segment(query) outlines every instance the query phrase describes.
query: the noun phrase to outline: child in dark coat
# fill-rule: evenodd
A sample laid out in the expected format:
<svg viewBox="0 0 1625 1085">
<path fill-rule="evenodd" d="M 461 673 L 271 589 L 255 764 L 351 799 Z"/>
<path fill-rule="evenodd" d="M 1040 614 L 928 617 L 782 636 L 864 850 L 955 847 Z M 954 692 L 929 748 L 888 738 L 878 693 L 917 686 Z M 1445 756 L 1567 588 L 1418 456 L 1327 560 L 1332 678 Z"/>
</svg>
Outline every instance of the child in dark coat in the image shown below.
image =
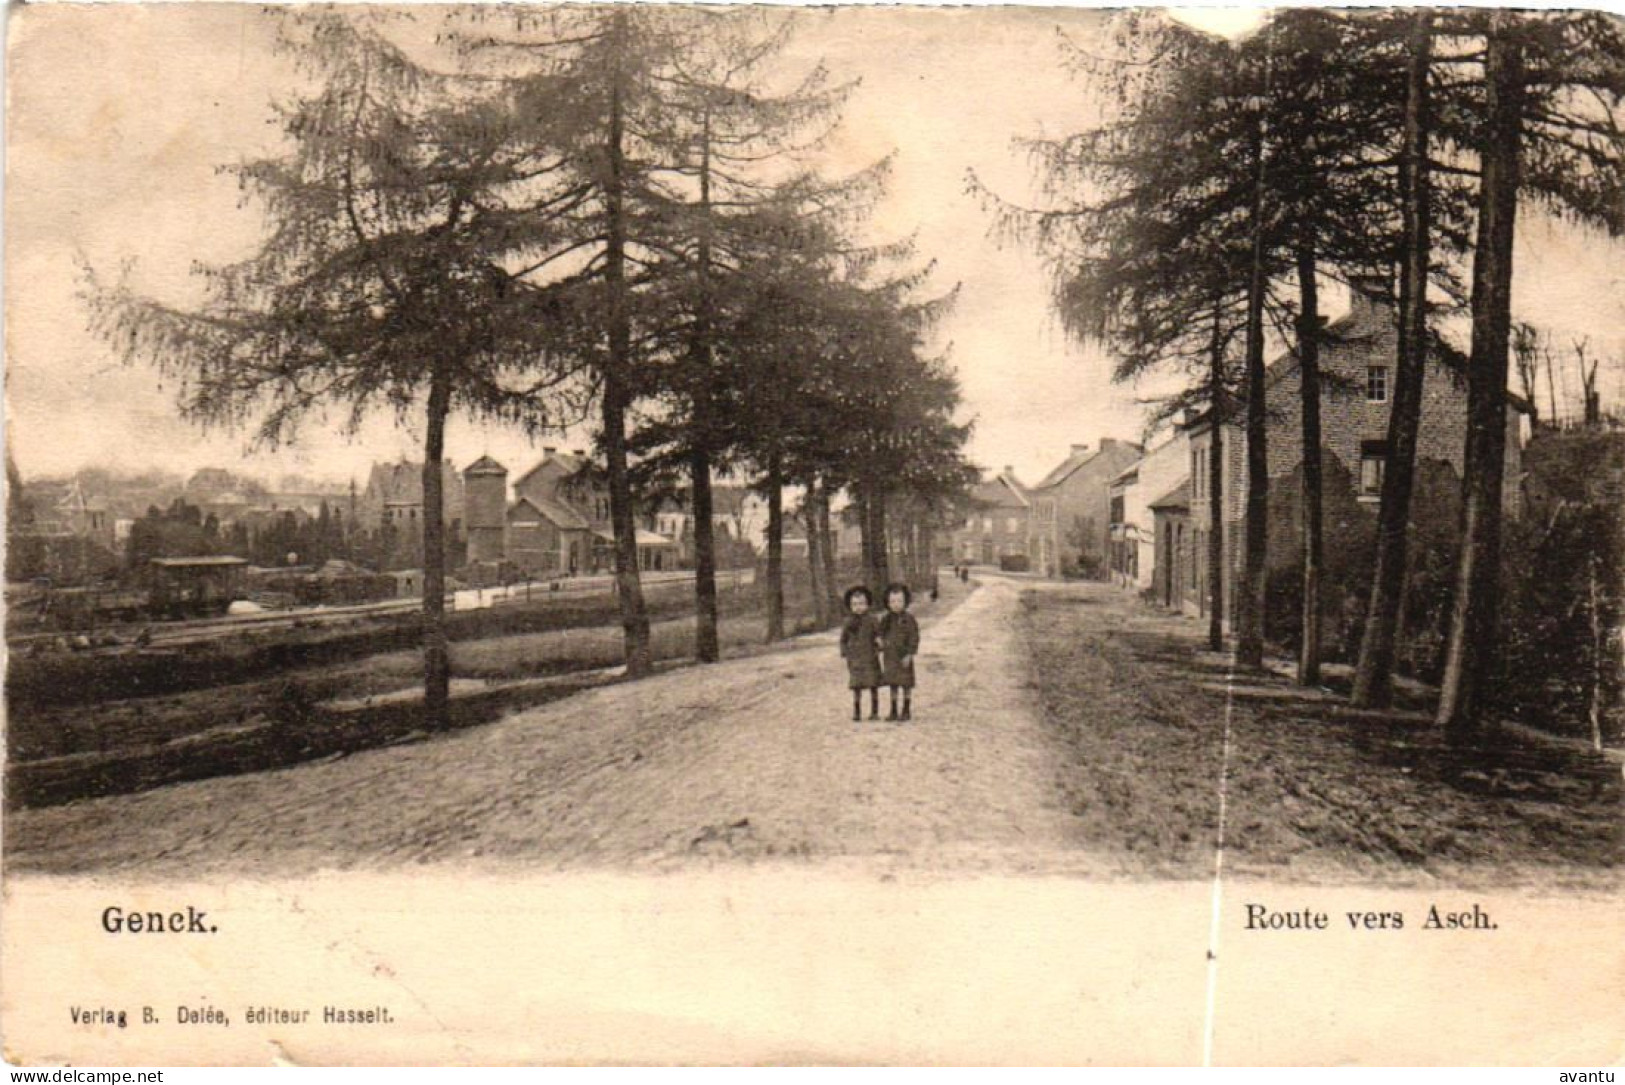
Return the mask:
<svg viewBox="0 0 1625 1085">
<path fill-rule="evenodd" d="M 860 721 L 863 690 L 869 690 L 872 720 L 879 720 L 878 689 L 881 679 L 879 648 L 879 624 L 871 611 L 872 597 L 867 588 L 857 585 L 845 593 L 844 602 L 849 614 L 841 631 L 841 653 L 848 666 L 850 687 L 853 692 L 853 721 Z"/>
<path fill-rule="evenodd" d="M 880 622 L 880 633 L 882 648 L 882 682 L 890 687 L 890 712 L 888 720 L 911 720 L 911 692 L 915 684 L 914 659 L 919 647 L 920 637 L 918 622 L 908 610 L 912 594 L 906 585 L 897 582 L 886 589 L 886 612 Z M 900 716 L 898 709 L 899 690 L 902 690 L 902 707 Z"/>
</svg>

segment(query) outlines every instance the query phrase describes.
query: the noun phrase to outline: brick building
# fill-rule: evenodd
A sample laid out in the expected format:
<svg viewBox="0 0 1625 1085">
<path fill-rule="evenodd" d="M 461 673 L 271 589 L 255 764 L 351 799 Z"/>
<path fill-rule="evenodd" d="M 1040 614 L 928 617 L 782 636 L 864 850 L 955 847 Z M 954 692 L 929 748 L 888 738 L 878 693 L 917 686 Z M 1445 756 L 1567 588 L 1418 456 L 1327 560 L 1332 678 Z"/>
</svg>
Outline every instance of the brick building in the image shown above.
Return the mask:
<svg viewBox="0 0 1625 1085">
<path fill-rule="evenodd" d="M 471 564 L 500 564 L 507 552 L 507 468 L 486 454 L 463 470 L 465 501 L 464 518 L 468 540 L 468 559 Z"/>
<path fill-rule="evenodd" d="M 359 526 L 369 529 L 390 525 L 410 535 L 419 529 L 423 506 L 423 468 L 421 463 L 403 460 L 393 463 L 375 463 L 370 470 L 367 484 L 358 497 Z M 461 534 L 465 502 L 462 478 L 448 458 L 442 465 L 442 496 L 443 516 L 448 532 Z"/>
<path fill-rule="evenodd" d="M 1321 349 L 1322 457 L 1327 481 L 1347 475 L 1357 501 L 1375 515 L 1388 453 L 1387 437 L 1397 343 L 1396 312 L 1378 288 L 1352 291 L 1350 313 L 1325 327 Z M 1205 412 L 1181 427 L 1188 440 L 1189 524 L 1182 548 L 1165 548 L 1186 565 L 1175 578 L 1159 573 L 1162 583 L 1178 582 L 1180 606 L 1191 614 L 1207 612 L 1207 541 L 1215 529 L 1210 512 L 1209 449 L 1215 430 Z M 1417 472 L 1446 466 L 1459 480 L 1463 465 L 1467 404 L 1465 383 L 1459 370 L 1439 356 L 1431 356 L 1426 367 L 1418 435 Z M 1267 449 L 1272 507 L 1300 499 L 1294 477 L 1301 464 L 1301 373 L 1295 351 L 1288 350 L 1268 365 L 1266 377 Z M 1234 612 L 1233 587 L 1241 565 L 1246 494 L 1246 444 L 1241 418 L 1235 418 L 1220 427 L 1222 478 L 1224 570 L 1224 611 L 1227 621 Z M 1506 515 L 1516 517 L 1521 511 L 1523 437 L 1530 411 L 1527 403 L 1509 392 L 1504 499 Z M 1271 562 L 1296 560 L 1293 541 L 1271 538 Z M 1328 550 L 1340 544 L 1330 531 L 1324 541 Z M 1167 542 L 1159 539 L 1159 561 Z"/>
<path fill-rule="evenodd" d="M 365 531 L 378 531 L 385 541 L 385 550 L 379 555 L 382 569 L 401 569 L 419 567 L 422 563 L 423 468 L 419 463 L 402 460 L 394 463 L 375 463 L 371 468 L 366 486 L 356 499 L 356 526 Z M 462 477 L 448 458 L 442 465 L 442 513 L 449 560 L 455 563 L 462 546 L 465 500 Z M 271 516 L 272 521 L 282 515 L 277 513 Z"/>
<path fill-rule="evenodd" d="M 614 537 L 611 523 L 609 491 L 604 473 L 580 450 L 566 451 L 544 446 L 542 459 L 513 483 L 514 501 L 508 508 L 509 558 L 525 572 L 561 574 L 607 572 L 614 568 Z M 654 531 L 654 512 L 643 510 L 636 514 L 636 537 L 640 568 L 652 571 L 677 567 L 677 540 Z"/>
<path fill-rule="evenodd" d="M 1105 437 L 1094 451 L 1085 444 L 1073 444 L 1067 458 L 1027 493 L 1032 507 L 1028 550 L 1034 571 L 1046 576 L 1059 576 L 1064 568 L 1081 566 L 1106 573 L 1111 543 L 1110 487 L 1113 480 L 1142 457 L 1140 445 Z"/>
<path fill-rule="evenodd" d="M 1015 476 L 1012 467 L 1006 466 L 1002 471 L 972 488 L 964 519 L 952 534 L 952 553 L 955 560 L 967 563 L 1011 565 L 1025 569 L 1029 562 L 1029 542 L 1032 536 L 1030 521 L 1031 504 L 1026 489 Z"/>
</svg>

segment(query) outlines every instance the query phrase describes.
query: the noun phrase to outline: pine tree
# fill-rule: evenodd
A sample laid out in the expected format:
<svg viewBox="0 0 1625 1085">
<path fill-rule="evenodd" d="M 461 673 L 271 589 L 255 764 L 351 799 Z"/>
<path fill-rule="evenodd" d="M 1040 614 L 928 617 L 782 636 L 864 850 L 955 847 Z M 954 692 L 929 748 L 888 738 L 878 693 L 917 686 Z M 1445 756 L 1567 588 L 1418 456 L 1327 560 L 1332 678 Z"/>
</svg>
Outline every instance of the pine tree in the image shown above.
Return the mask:
<svg viewBox="0 0 1625 1085">
<path fill-rule="evenodd" d="M 653 289 L 668 307 L 663 323 L 667 363 L 660 385 L 658 413 L 633 439 L 648 472 L 657 475 L 672 461 L 684 461 L 694 522 L 697 657 L 704 662 L 718 659 L 715 535 L 712 514 L 712 472 L 729 465 L 738 445 L 736 416 L 724 404 L 733 389 L 750 386 L 759 375 L 719 357 L 729 346 L 720 333 L 728 321 L 729 298 L 750 295 L 750 284 L 740 280 L 753 268 L 773 265 L 758 255 L 763 246 L 784 258 L 787 248 L 809 237 L 804 227 L 785 233 L 776 228 L 795 216 L 818 217 L 844 213 L 867 196 L 863 184 L 825 184 L 809 173 L 796 172 L 799 155 L 818 146 L 849 88 L 832 85 L 821 65 L 777 92 L 769 75 L 789 44 L 794 18 L 755 10 L 712 12 L 695 10 L 694 46 L 673 58 L 666 84 L 669 153 L 689 184 L 675 194 L 668 212 L 671 228 Z M 774 489 L 769 494 L 770 522 L 783 524 Z M 775 535 L 770 529 L 768 564 L 776 564 Z"/>
<path fill-rule="evenodd" d="M 597 446 L 602 458 L 614 543 L 615 589 L 621 616 L 627 675 L 640 676 L 652 671 L 649 618 L 639 572 L 634 481 L 629 443 L 629 423 L 639 401 L 654 389 L 657 364 L 650 349 L 646 288 L 666 237 L 665 210 L 671 202 L 666 134 L 673 120 L 660 91 L 673 55 L 685 46 L 678 12 L 618 5 L 604 8 L 495 9 L 471 15 L 473 25 L 452 35 L 480 80 L 508 87 L 526 124 L 525 137 L 543 164 L 528 181 L 533 193 L 530 220 L 511 223 L 529 246 L 522 277 L 554 293 L 569 318 L 569 333 L 552 336 L 553 349 L 590 368 L 595 383 L 598 424 Z M 570 224 L 562 235 L 554 227 L 561 220 Z"/>
<path fill-rule="evenodd" d="M 1481 16 L 1483 100 L 1473 141 L 1478 161 L 1478 229 L 1472 268 L 1472 340 L 1468 379 L 1468 426 L 1465 451 L 1463 532 L 1437 720 L 1452 742 L 1470 744 L 1483 734 L 1498 665 L 1500 545 L 1507 424 L 1506 410 L 1515 220 L 1524 193 L 1573 218 L 1618 235 L 1625 230 L 1625 140 L 1620 111 L 1625 99 L 1625 28 L 1610 15 L 1586 12 L 1521 13 L 1497 11 Z"/>
<path fill-rule="evenodd" d="M 1400 152 L 1401 241 L 1400 318 L 1394 387 L 1389 417 L 1388 450 L 1378 516 L 1377 548 L 1369 606 L 1351 698 L 1359 706 L 1385 706 L 1391 698 L 1392 674 L 1406 571 L 1408 529 L 1427 349 L 1427 287 L 1432 261 L 1432 175 L 1429 144 L 1432 116 L 1429 85 L 1432 60 L 1434 12 L 1422 8 L 1410 16 L 1402 145 Z"/>
<path fill-rule="evenodd" d="M 315 10 L 284 16 L 282 43 L 318 82 L 316 91 L 277 112 L 290 146 L 288 153 L 234 167 L 247 193 L 263 204 L 268 225 L 259 251 L 241 263 L 205 270 L 208 299 L 197 309 L 180 309 L 140 295 L 122 282 L 88 288 L 94 325 L 127 362 L 145 362 L 183 378 L 181 412 L 203 425 L 255 423 L 258 439 L 273 446 L 291 438 L 304 415 L 332 404 L 346 408 L 353 428 L 375 407 L 393 410 L 403 426 L 420 411 L 424 458 L 423 495 L 425 712 L 431 728 L 447 724 L 450 667 L 445 633 L 442 469 L 445 425 L 454 410 L 544 422 L 577 375 L 568 367 L 539 366 L 538 330 L 548 327 L 549 299 L 510 270 L 512 194 L 539 163 L 520 139 L 511 103 L 500 96 L 470 97 L 451 80 L 416 63 L 390 39 L 388 29 L 412 23 L 364 13 Z"/>
</svg>

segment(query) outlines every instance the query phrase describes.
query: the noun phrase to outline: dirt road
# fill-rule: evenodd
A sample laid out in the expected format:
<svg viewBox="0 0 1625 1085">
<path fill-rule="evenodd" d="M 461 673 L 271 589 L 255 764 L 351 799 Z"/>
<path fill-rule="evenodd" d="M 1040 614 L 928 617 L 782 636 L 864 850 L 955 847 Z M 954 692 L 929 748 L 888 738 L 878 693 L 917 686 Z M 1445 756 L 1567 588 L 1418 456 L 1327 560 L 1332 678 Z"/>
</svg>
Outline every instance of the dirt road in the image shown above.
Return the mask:
<svg viewBox="0 0 1625 1085">
<path fill-rule="evenodd" d="M 11 868 L 79 873 L 134 867 L 152 875 L 227 869 L 271 875 L 428 862 L 579 868 L 605 866 L 662 869 L 740 859 L 809 858 L 951 869 L 1033 871 L 1087 867 L 1075 821 L 1065 810 L 1054 778 L 1060 751 L 1034 714 L 1014 638 L 1017 584 L 994 577 L 937 620 L 929 603 L 919 607 L 925 626 L 913 723 L 854 723 L 833 633 L 802 639 L 780 651 L 596 690 L 463 733 L 270 773 L 202 781 L 140 794 L 15 813 L 6 823 Z"/>
</svg>

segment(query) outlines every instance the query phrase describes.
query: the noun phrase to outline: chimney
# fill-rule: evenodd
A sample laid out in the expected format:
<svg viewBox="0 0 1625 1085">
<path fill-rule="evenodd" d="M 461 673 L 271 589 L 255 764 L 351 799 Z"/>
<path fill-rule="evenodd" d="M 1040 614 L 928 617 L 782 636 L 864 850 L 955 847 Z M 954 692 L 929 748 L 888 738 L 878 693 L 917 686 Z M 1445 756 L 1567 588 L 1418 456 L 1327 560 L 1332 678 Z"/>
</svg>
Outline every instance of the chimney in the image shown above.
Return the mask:
<svg viewBox="0 0 1625 1085">
<path fill-rule="evenodd" d="M 1013 466 L 1009 465 L 1005 465 L 1002 470 L 1002 474 L 1007 477 L 1012 477 L 1014 473 L 1013 470 Z"/>
<path fill-rule="evenodd" d="M 1089 451 L 1089 447 L 1087 443 L 1074 443 L 1070 445 L 1071 455 L 1081 455 L 1085 454 Z M 1110 442 L 1102 441 L 1103 445 Z"/>
<path fill-rule="evenodd" d="M 1394 326 L 1396 322 L 1394 291 L 1391 277 L 1378 275 L 1361 275 L 1350 279 L 1350 319 L 1359 329 L 1371 329 Z"/>
</svg>

